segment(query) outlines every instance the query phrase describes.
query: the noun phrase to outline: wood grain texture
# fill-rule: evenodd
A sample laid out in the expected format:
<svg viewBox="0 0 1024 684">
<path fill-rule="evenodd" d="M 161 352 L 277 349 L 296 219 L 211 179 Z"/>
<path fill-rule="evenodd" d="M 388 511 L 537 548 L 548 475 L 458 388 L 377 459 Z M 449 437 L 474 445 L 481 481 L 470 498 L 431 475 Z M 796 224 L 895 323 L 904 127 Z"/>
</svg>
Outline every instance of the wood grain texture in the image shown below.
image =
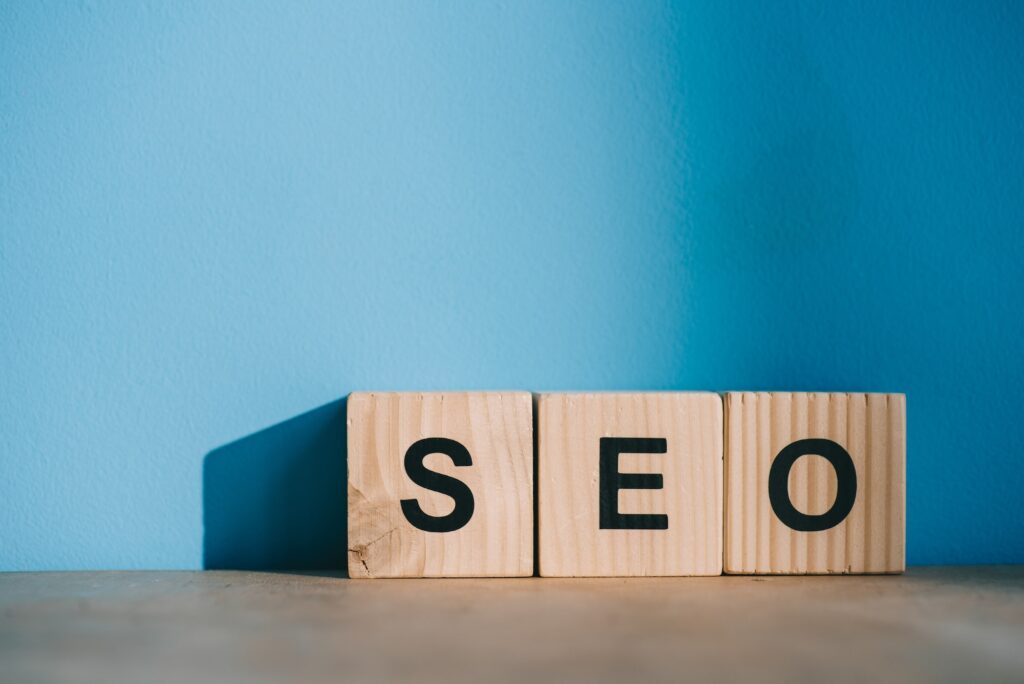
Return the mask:
<svg viewBox="0 0 1024 684">
<path fill-rule="evenodd" d="M 720 574 L 722 569 L 723 463 L 723 422 L 721 397 L 710 393 L 591 393 L 587 394 L 543 394 L 538 396 L 538 493 L 539 563 L 541 576 L 639 576 Z M 668 530 L 599 529 L 599 445 L 602 437 L 638 437 L 665 438 L 667 450 L 664 454 L 622 454 L 618 465 L 621 473 L 662 473 L 664 489 L 621 490 L 618 500 L 620 513 L 668 515 Z"/>
<path fill-rule="evenodd" d="M 533 568 L 533 476 L 532 396 L 525 392 L 353 393 L 348 400 L 348 568 L 351 577 L 484 577 L 532 575 Z M 476 510 L 463 528 L 449 532 L 426 532 L 411 525 L 400 508 L 401 499 L 416 499 L 426 514 L 439 517 L 451 512 L 455 504 L 449 496 L 417 486 L 404 471 L 404 455 L 413 442 L 432 436 L 455 440 L 465 446 L 472 458 L 471 466 L 459 467 L 441 453 L 425 457 L 426 468 L 462 480 L 473 493 Z"/>
<path fill-rule="evenodd" d="M 742 393 L 726 394 L 726 473 L 725 572 L 730 573 L 777 574 L 849 573 L 900 573 L 905 569 L 905 481 L 906 437 L 905 396 L 900 394 L 826 393 Z M 769 498 L 768 477 L 772 462 L 783 448 L 798 439 L 823 438 L 836 442 L 849 453 L 857 472 L 857 495 L 849 515 L 836 526 L 824 531 L 796 531 L 785 525 L 773 512 Z M 836 500 L 837 481 L 834 468 L 823 458 L 811 455 L 798 458 L 789 476 L 789 493 L 795 509 L 808 515 L 822 515 Z"/>
</svg>

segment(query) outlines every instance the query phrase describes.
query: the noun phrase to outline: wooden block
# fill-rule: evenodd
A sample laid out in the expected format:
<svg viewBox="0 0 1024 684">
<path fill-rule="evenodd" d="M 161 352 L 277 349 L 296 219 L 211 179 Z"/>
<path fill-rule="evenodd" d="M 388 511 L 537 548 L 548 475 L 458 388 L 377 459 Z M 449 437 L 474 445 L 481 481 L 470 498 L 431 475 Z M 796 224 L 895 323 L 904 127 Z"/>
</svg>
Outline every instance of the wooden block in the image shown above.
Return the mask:
<svg viewBox="0 0 1024 684">
<path fill-rule="evenodd" d="M 350 577 L 457 577 L 530 576 L 533 571 L 533 481 L 532 396 L 525 392 L 352 393 L 348 400 L 348 566 Z"/>
<path fill-rule="evenodd" d="M 744 393 L 726 394 L 726 539 L 725 572 L 739 574 L 899 573 L 905 570 L 905 473 L 906 433 L 904 394 L 823 393 Z"/>
<path fill-rule="evenodd" d="M 545 394 L 538 396 L 538 506 L 540 575 L 545 576 L 610 576 L 719 575 L 722 569 L 723 469 L 723 420 L 721 396 L 710 393 L 589 393 L 585 394 Z"/>
</svg>

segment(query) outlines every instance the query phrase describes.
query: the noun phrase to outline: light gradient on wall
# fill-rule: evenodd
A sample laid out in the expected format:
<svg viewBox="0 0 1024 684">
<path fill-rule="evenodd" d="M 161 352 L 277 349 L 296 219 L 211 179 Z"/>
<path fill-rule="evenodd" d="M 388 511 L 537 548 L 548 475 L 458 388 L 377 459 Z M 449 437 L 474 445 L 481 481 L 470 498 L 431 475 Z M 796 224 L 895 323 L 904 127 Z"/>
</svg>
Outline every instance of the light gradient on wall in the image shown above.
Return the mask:
<svg viewBox="0 0 1024 684">
<path fill-rule="evenodd" d="M 911 563 L 1024 562 L 1023 473 L 1015 437 L 1024 391 L 1021 300 L 1024 295 L 1024 15 L 1019 4 L 922 2 L 899 10 L 888 3 L 430 2 L 288 4 L 231 1 L 214 3 L 4 3 L 0 14 L 0 569 L 151 568 L 332 563 L 331 553 L 316 544 L 339 533 L 340 499 L 303 497 L 304 487 L 344 479 L 330 447 L 344 432 L 341 397 L 354 389 L 422 388 L 879 390 L 908 393 L 908 558 Z M 255 521 L 275 495 L 297 518 Z M 284 535 L 281 547 L 255 549 L 269 533 Z M 323 528 L 296 529 L 320 515 Z"/>
</svg>

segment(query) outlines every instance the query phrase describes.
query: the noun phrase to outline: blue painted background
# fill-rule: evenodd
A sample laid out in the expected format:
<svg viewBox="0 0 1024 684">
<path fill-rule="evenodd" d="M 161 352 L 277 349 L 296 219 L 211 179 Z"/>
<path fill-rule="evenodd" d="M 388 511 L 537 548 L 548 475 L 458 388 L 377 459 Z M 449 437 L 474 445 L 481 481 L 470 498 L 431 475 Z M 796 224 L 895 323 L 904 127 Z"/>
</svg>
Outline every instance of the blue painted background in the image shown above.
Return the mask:
<svg viewBox="0 0 1024 684">
<path fill-rule="evenodd" d="M 343 564 L 343 400 L 350 390 L 376 388 L 829 389 L 906 391 L 909 410 L 908 556 L 911 563 L 1024 562 L 1020 418 L 1024 393 L 1024 11 L 1019 3 L 924 3 L 898 10 L 887 3 L 386 3 L 31 3 L 0 3 L 0 569 L 332 566 Z"/>
</svg>

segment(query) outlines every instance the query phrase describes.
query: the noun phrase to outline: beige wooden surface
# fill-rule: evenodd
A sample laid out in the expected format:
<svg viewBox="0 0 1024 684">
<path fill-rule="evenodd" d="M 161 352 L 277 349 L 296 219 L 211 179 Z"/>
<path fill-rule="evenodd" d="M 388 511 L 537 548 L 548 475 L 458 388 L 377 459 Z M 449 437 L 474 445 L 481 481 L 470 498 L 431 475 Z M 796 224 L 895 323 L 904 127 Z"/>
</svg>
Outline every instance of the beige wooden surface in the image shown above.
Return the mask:
<svg viewBox="0 0 1024 684">
<path fill-rule="evenodd" d="M 725 395 L 726 426 L 725 571 L 735 573 L 873 573 L 900 572 L 904 569 L 906 416 L 905 397 L 900 394 L 745 392 Z M 790 529 L 773 514 L 768 494 L 768 474 L 773 460 L 789 443 L 814 436 L 838 442 L 849 454 L 857 471 L 857 496 L 852 510 L 842 523 L 826 531 L 807 532 Z M 821 457 L 807 456 L 799 458 L 790 472 L 789 493 L 795 509 L 812 516 L 825 513 L 836 499 L 836 478 L 834 468 Z"/>
<path fill-rule="evenodd" d="M 722 401 L 717 393 L 620 393 L 540 394 L 537 399 L 538 501 L 538 547 L 540 574 L 547 577 L 610 576 L 717 575 L 722 571 Z M 667 451 L 661 454 L 621 454 L 618 472 L 662 474 L 662 489 L 622 489 L 618 496 L 618 512 L 625 514 L 667 514 L 669 529 L 601 529 L 599 521 L 599 453 L 601 437 L 665 438 Z"/>
<path fill-rule="evenodd" d="M 532 394 L 525 392 L 448 392 L 440 393 L 352 393 L 348 400 L 348 568 L 352 577 L 526 576 L 533 575 L 533 459 Z M 450 458 L 438 453 L 424 458 L 427 469 L 464 481 L 473 493 L 475 509 L 466 526 L 450 532 L 426 532 L 413 526 L 401 511 L 400 500 L 415 499 L 426 514 L 440 517 L 451 513 L 455 503 L 448 495 L 420 487 L 411 480 L 403 467 L 406 450 L 416 441 L 435 436 L 457 441 L 468 450 L 473 464 L 457 467 Z"/>
<path fill-rule="evenodd" d="M 0 682 L 27 682 L 197 682 L 489 682 L 753 681 L 764 682 L 951 682 L 1024 681 L 1024 567 L 973 568 L 912 568 L 904 576 L 644 578 L 616 579 L 465 579 L 358 581 L 322 576 L 234 572 L 0 573 Z"/>
</svg>

